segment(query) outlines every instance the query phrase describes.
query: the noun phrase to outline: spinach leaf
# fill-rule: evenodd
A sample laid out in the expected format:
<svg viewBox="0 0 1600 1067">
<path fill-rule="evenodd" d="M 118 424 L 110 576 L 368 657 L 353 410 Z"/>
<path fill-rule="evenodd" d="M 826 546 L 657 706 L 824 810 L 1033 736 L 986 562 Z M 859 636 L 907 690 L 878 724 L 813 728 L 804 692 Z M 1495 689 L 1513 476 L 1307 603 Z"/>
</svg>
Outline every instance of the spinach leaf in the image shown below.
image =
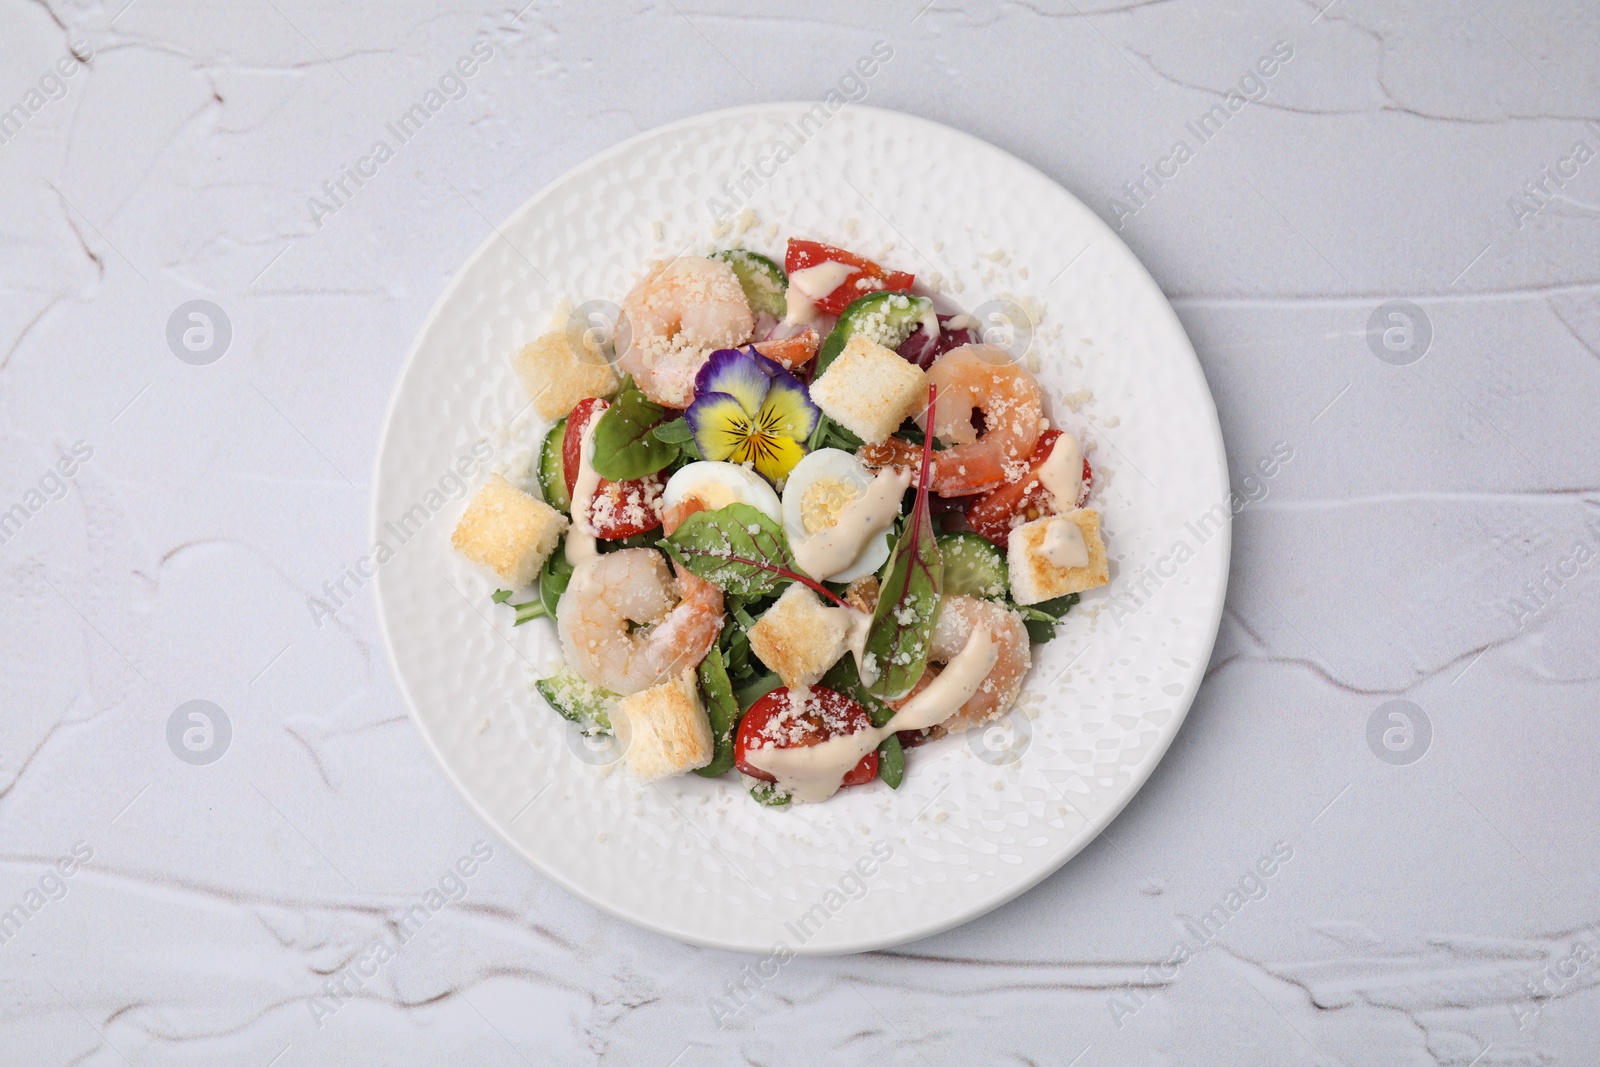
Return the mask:
<svg viewBox="0 0 1600 1067">
<path fill-rule="evenodd" d="M 651 432 L 654 437 L 663 442 L 680 445 L 693 440 L 693 433 L 686 420 L 681 417 L 674 420 L 656 425 Z"/>
<path fill-rule="evenodd" d="M 625 388 L 600 416 L 594 430 L 594 453 L 591 461 L 596 472 L 603 478 L 613 481 L 625 481 L 645 476 L 666 467 L 679 456 L 678 447 L 655 436 L 652 430 L 665 419 L 666 409 L 652 401 L 638 388 Z"/>
<path fill-rule="evenodd" d="M 905 769 L 905 761 L 903 749 L 897 735 L 890 735 L 878 747 L 877 751 L 879 755 L 878 776 L 892 789 L 897 789 L 903 781 Z"/>
<path fill-rule="evenodd" d="M 721 776 L 733 767 L 734 759 L 733 735 L 741 716 L 719 647 L 713 646 L 700 664 L 698 670 L 699 681 L 706 698 L 706 704 L 716 751 L 710 764 L 694 772 L 704 777 L 712 778 Z"/>
</svg>

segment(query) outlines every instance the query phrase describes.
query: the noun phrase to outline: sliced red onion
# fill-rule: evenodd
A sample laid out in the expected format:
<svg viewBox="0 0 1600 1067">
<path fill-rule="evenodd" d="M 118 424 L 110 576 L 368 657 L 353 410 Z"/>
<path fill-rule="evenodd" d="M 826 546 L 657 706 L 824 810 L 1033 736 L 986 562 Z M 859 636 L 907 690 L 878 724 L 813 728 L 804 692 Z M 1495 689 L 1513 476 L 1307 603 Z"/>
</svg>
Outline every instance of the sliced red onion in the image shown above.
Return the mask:
<svg viewBox="0 0 1600 1067">
<path fill-rule="evenodd" d="M 948 330 L 943 327 L 957 315 L 936 315 L 941 329 L 935 334 L 924 325 L 919 325 L 909 338 L 899 347 L 898 353 L 904 358 L 925 370 L 931 367 L 937 357 L 955 348 L 968 344 L 976 343 L 978 339 L 974 331 L 967 328 Z"/>
<path fill-rule="evenodd" d="M 902 357 L 924 370 L 930 368 L 937 354 L 942 333 L 931 331 L 924 325 L 920 325 L 897 350 Z"/>
</svg>

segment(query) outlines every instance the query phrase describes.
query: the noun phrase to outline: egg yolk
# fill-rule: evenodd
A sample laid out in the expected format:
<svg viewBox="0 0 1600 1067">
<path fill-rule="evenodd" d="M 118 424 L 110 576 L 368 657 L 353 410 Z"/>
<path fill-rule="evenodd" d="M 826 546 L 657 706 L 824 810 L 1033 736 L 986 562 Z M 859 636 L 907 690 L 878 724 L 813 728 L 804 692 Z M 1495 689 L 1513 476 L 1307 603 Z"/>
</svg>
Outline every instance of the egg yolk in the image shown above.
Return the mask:
<svg viewBox="0 0 1600 1067">
<path fill-rule="evenodd" d="M 806 534 L 812 534 L 837 524 L 840 511 L 859 494 L 857 488 L 851 483 L 836 479 L 819 479 L 806 488 L 801 500 L 801 521 Z"/>
<path fill-rule="evenodd" d="M 700 502 L 707 511 L 716 511 L 733 503 L 741 502 L 737 494 L 726 486 L 714 483 L 697 485 L 688 497 Z"/>
</svg>

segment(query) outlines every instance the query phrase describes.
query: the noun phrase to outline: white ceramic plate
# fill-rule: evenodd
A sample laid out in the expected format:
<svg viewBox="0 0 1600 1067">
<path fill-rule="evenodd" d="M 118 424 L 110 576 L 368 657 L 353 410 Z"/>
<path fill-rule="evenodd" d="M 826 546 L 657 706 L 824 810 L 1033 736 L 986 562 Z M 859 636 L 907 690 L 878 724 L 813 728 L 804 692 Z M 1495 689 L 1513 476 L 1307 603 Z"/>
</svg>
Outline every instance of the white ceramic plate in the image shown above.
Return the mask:
<svg viewBox="0 0 1600 1067">
<path fill-rule="evenodd" d="M 870 108 L 776 103 L 702 115 L 640 135 L 586 162 L 529 200 L 466 262 L 430 314 L 401 373 L 380 445 L 373 502 L 373 537 L 394 552 L 375 579 L 379 616 L 397 678 L 419 729 L 452 780 L 487 823 L 548 877 L 604 911 L 685 942 L 755 952 L 839 953 L 883 947 L 941 931 L 989 911 L 1039 882 L 1090 842 L 1143 784 L 1179 729 L 1209 657 L 1224 600 L 1229 549 L 1226 464 L 1214 405 L 1193 351 L 1163 294 L 1124 244 L 1089 209 L 1042 174 L 986 143 L 922 119 Z M 942 275 L 945 301 L 969 311 L 1008 300 L 1038 322 L 1022 336 L 1057 419 L 1089 440 L 1114 581 L 1083 598 L 1054 641 L 1040 648 L 1018 709 L 991 730 L 946 738 L 910 753 L 904 786 L 850 788 L 823 805 L 768 809 L 751 802 L 734 775 L 715 781 L 690 775 L 643 788 L 584 746 L 530 689 L 530 678 L 559 662 L 554 626 L 543 620 L 512 629 L 510 612 L 488 601 L 495 584 L 454 556 L 448 538 L 463 506 L 452 471 L 474 486 L 493 469 L 526 479 L 533 443 L 543 436 L 507 360 L 570 307 L 591 300 L 619 301 L 652 259 L 737 244 L 780 256 L 790 234 L 841 244 L 926 280 Z M 719 233 L 714 216 L 727 207 L 744 213 Z"/>
</svg>

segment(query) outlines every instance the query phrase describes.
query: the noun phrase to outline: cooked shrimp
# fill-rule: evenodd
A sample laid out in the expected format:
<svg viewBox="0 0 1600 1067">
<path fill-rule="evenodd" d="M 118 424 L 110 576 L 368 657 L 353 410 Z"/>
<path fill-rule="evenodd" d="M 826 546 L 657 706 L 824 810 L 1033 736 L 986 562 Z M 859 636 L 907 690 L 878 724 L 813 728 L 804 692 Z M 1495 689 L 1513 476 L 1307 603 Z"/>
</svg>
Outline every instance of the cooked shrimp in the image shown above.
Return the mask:
<svg viewBox="0 0 1600 1067">
<path fill-rule="evenodd" d="M 558 631 L 567 661 L 586 680 L 624 696 L 646 689 L 700 662 L 717 639 L 723 624 L 723 596 L 719 588 L 686 572 L 675 581 L 662 554 L 651 548 L 630 548 L 595 556 L 579 565 L 557 607 Z"/>
<path fill-rule="evenodd" d="M 750 340 L 754 326 L 754 315 L 734 273 L 726 263 L 686 255 L 653 269 L 624 300 L 618 363 L 654 402 L 682 410 L 692 401 L 695 376 L 713 350 L 737 347 Z"/>
<path fill-rule="evenodd" d="M 940 614 L 932 633 L 929 656 L 930 666 L 905 698 L 891 702 L 897 709 L 938 676 L 938 665 L 947 662 L 964 648 L 974 627 L 981 623 L 988 631 L 997 651 L 996 663 L 971 698 L 941 724 L 947 731 L 960 731 L 997 717 L 1009 709 L 1020 691 L 1023 679 L 1031 663 L 1029 637 L 1021 615 L 990 601 L 959 595 L 948 595 L 943 598 Z"/>
<path fill-rule="evenodd" d="M 714 602 L 719 613 L 723 610 L 723 595 L 720 588 L 692 573 L 675 559 L 672 564 L 679 584 L 679 591 L 684 600 L 710 604 Z M 662 527 L 663 533 L 668 537 L 692 514 L 706 509 L 704 502 L 697 497 L 690 496 L 664 509 Z"/>
<path fill-rule="evenodd" d="M 931 490 L 943 497 L 964 496 L 990 490 L 1026 475 L 1029 459 L 1044 428 L 1043 394 L 1036 380 L 1001 346 L 969 343 L 941 356 L 927 373 L 927 383 L 937 387 L 936 421 L 932 431 L 939 442 L 950 447 L 932 452 Z M 921 447 L 902 439 L 892 437 L 882 445 L 868 446 L 860 453 L 866 462 L 876 465 L 914 466 L 920 461 Z M 981 416 L 982 432 L 974 422 L 974 411 Z M 926 413 L 916 420 L 926 430 Z"/>
</svg>

